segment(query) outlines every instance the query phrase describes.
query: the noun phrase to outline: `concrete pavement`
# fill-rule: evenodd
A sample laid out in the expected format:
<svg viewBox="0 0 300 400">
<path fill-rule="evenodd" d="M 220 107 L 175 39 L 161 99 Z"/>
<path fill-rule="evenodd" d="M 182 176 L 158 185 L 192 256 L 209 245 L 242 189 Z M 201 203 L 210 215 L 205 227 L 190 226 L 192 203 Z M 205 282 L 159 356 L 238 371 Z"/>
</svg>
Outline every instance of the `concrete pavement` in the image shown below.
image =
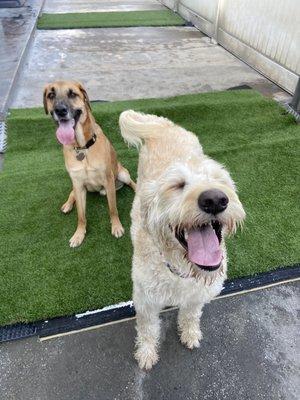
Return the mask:
<svg viewBox="0 0 300 400">
<path fill-rule="evenodd" d="M 200 348 L 191 351 L 183 347 L 179 342 L 176 330 L 176 311 L 170 311 L 162 314 L 162 334 L 160 354 L 161 359 L 151 372 L 140 371 L 132 355 L 135 335 L 134 320 L 123 322 L 89 331 L 78 333 L 41 342 L 37 338 L 2 344 L 0 350 L 0 398 L 7 400 L 143 400 L 284 400 L 298 400 L 300 396 L 300 383 L 299 379 L 300 359 L 299 321 L 297 317 L 299 311 L 300 287 L 299 282 L 279 285 L 275 287 L 246 294 L 216 300 L 205 307 L 202 322 L 203 339 Z"/>
<path fill-rule="evenodd" d="M 148 97 L 164 97 L 182 94 L 226 89 L 233 86 L 248 85 L 281 101 L 286 101 L 289 96 L 276 86 L 222 48 L 212 43 L 210 39 L 193 27 L 170 27 L 60 30 L 52 31 L 37 31 L 33 30 L 43 0 L 28 0 L 22 9 L 4 9 L 0 11 L 0 39 L 2 44 L 0 52 L 1 57 L 0 98 L 0 121 L 4 117 L 8 104 L 12 107 L 22 107 L 41 106 L 41 93 L 46 81 L 58 79 L 73 79 L 82 81 L 86 86 L 92 100 L 118 100 Z M 43 12 L 125 11 L 143 9 L 159 9 L 163 7 L 157 0 L 89 0 L 84 2 L 80 0 L 65 1 L 47 0 L 43 8 Z"/>
<path fill-rule="evenodd" d="M 0 121 L 3 120 L 6 112 L 10 96 L 14 87 L 20 65 L 25 57 L 28 44 L 33 33 L 37 17 L 42 6 L 43 0 L 27 0 L 23 7 L 17 8 L 4 8 L 0 9 Z"/>
<path fill-rule="evenodd" d="M 48 81 L 60 79 L 71 79 L 80 80 L 85 85 L 92 100 L 118 100 L 139 98 L 162 97 L 224 89 L 243 84 L 266 85 L 270 82 L 219 46 L 212 44 L 210 39 L 193 27 L 136 27 L 129 28 L 81 29 L 64 30 L 48 31 L 37 31 L 25 64 L 18 81 L 12 107 L 23 107 L 40 106 L 43 87 Z"/>
<path fill-rule="evenodd" d="M 123 11 L 133 11 L 156 10 L 161 10 L 166 8 L 157 0 L 70 0 L 46 0 L 43 9 L 43 13 L 67 13 L 90 12 L 100 12 Z"/>
</svg>

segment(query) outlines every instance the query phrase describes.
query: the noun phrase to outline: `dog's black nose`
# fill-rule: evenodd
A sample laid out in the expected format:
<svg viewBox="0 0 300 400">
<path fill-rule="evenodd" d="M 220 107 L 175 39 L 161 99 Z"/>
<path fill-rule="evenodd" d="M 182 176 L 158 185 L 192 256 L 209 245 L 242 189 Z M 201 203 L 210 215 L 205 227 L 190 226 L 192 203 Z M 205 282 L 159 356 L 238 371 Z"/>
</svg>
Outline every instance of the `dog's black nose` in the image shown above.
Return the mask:
<svg viewBox="0 0 300 400">
<path fill-rule="evenodd" d="M 56 106 L 54 110 L 57 116 L 61 117 L 65 117 L 66 116 L 68 112 L 68 108 L 63 104 L 60 104 L 56 105 Z"/>
<path fill-rule="evenodd" d="M 210 190 L 205 191 L 199 196 L 198 200 L 198 204 L 201 210 L 202 210 L 207 213 L 216 215 L 217 214 L 223 211 L 227 208 L 228 202 L 228 198 L 225 193 L 220 190 L 216 189 L 212 189 Z"/>
</svg>

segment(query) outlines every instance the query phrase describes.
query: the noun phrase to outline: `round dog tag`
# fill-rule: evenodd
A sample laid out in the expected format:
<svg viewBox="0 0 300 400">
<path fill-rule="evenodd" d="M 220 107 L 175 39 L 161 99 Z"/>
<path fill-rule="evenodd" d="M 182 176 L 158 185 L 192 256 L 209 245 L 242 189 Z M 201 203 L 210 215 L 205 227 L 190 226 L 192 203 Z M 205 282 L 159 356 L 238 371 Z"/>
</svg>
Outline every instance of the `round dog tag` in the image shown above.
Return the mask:
<svg viewBox="0 0 300 400">
<path fill-rule="evenodd" d="M 76 156 L 76 159 L 79 161 L 81 161 L 85 158 L 85 154 L 83 152 L 79 152 Z"/>
</svg>

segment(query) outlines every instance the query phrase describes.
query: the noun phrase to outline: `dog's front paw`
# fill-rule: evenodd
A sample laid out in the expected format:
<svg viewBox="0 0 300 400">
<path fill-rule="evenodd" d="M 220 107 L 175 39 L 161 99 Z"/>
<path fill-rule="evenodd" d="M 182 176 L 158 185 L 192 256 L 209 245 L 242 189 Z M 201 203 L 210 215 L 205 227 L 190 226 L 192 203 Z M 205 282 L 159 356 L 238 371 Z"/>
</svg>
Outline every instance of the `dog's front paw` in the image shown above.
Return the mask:
<svg viewBox="0 0 300 400">
<path fill-rule="evenodd" d="M 75 233 L 69 241 L 70 247 L 73 248 L 77 247 L 81 245 L 84 239 L 85 235 L 85 233 L 83 232 L 78 232 L 76 231 Z"/>
<path fill-rule="evenodd" d="M 191 330 L 183 330 L 180 336 L 181 343 L 190 349 L 198 348 L 200 345 L 200 341 L 202 338 L 202 334 L 200 330 L 199 331 Z"/>
<path fill-rule="evenodd" d="M 155 347 L 145 345 L 138 348 L 135 353 L 135 358 L 138 362 L 140 368 L 145 370 L 149 370 L 157 363 L 159 358 L 156 350 Z"/>
<path fill-rule="evenodd" d="M 112 223 L 112 226 L 111 231 L 112 235 L 116 237 L 116 238 L 120 238 L 124 233 L 124 229 L 121 223 L 119 222 L 117 223 Z"/>
</svg>

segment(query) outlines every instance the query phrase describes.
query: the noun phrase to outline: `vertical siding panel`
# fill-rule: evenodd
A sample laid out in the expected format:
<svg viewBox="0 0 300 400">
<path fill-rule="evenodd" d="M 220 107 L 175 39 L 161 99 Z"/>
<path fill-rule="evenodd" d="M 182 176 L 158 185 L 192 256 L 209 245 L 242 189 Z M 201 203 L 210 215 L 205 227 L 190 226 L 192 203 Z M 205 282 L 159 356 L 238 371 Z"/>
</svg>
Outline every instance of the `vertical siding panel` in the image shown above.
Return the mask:
<svg viewBox="0 0 300 400">
<path fill-rule="evenodd" d="M 300 0 L 176 0 L 182 5 L 215 25 L 218 3 L 222 5 L 219 16 L 219 36 L 225 47 L 234 52 L 243 59 L 276 81 L 280 82 L 284 87 L 288 87 L 290 91 L 296 78 L 295 74 L 300 74 Z M 278 64 L 275 68 L 269 59 Z"/>
<path fill-rule="evenodd" d="M 265 0 L 225 0 L 224 5 L 223 14 L 220 19 L 221 28 L 242 42 L 268 57 L 274 61 L 293 70 L 294 72 L 299 73 L 300 53 L 300 5 L 299 0 L 287 0 L 283 1 Z"/>
</svg>

